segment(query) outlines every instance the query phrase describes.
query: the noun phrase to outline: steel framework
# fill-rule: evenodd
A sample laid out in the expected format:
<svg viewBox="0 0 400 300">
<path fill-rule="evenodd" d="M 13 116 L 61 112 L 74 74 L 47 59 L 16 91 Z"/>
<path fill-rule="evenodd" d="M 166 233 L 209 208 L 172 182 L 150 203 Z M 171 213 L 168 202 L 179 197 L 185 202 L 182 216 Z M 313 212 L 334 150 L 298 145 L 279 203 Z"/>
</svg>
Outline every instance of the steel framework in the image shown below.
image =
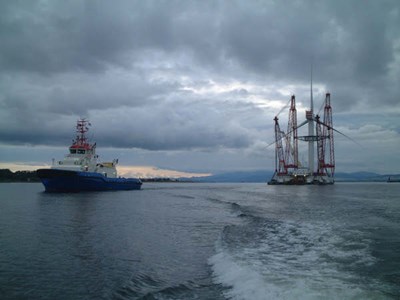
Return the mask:
<svg viewBox="0 0 400 300">
<path fill-rule="evenodd" d="M 316 116 L 317 135 L 318 163 L 318 169 L 317 171 L 318 175 L 326 175 L 332 177 L 334 176 L 335 166 L 334 143 L 333 133 L 332 110 L 330 103 L 330 93 L 327 93 L 325 99 L 324 114 L 323 121 L 320 121 L 320 117 Z"/>
<path fill-rule="evenodd" d="M 281 131 L 280 126 L 278 120 L 279 120 L 277 116 L 274 118 L 275 124 L 275 136 L 276 144 L 275 142 L 276 148 L 276 172 L 278 175 L 282 175 L 287 174 L 287 170 L 285 162 L 283 147 L 283 145 L 282 141 L 284 137 L 284 132 Z"/>
<path fill-rule="evenodd" d="M 289 113 L 287 132 L 286 137 L 285 160 L 285 168 L 287 169 L 291 168 L 296 170 L 298 167 L 298 147 L 297 124 L 297 114 L 295 98 L 293 94 L 291 97 Z"/>
<path fill-rule="evenodd" d="M 333 133 L 332 110 L 330 99 L 330 93 L 326 93 L 324 105 L 323 120 L 318 115 L 314 116 L 312 110 L 306 112 L 306 120 L 298 126 L 297 121 L 297 114 L 295 96 L 291 96 L 288 121 L 287 132 L 283 132 L 280 128 L 278 116 L 274 117 L 275 125 L 275 137 L 276 175 L 279 177 L 274 177 L 275 182 L 279 178 L 280 182 L 287 183 L 297 182 L 301 169 L 298 157 L 298 140 L 302 140 L 310 143 L 316 142 L 317 146 L 317 171 L 312 167 L 314 159 L 313 155 L 314 151 L 313 145 L 311 155 L 309 150 L 309 167 L 308 174 L 309 178 L 308 182 L 315 182 L 319 184 L 324 183 L 333 183 L 333 178 L 335 170 L 334 140 Z M 308 123 L 309 127 L 309 132 L 307 136 L 298 136 L 298 129 Z M 314 121 L 316 133 L 314 134 Z"/>
</svg>

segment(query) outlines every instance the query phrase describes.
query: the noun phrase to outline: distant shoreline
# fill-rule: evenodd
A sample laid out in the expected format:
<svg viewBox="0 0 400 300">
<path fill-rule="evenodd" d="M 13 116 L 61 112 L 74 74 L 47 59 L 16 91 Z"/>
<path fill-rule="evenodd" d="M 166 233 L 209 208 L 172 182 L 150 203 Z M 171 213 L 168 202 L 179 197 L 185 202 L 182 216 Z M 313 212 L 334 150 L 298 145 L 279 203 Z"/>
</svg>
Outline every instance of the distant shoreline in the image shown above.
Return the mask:
<svg viewBox="0 0 400 300">
<path fill-rule="evenodd" d="M 36 171 L 20 171 L 12 172 L 11 170 L 7 169 L 0 169 L 0 182 L 6 182 L 4 183 L 11 182 L 40 182 L 40 180 L 36 173 Z"/>
<path fill-rule="evenodd" d="M 237 172 L 239 173 L 226 173 L 221 175 L 217 175 L 205 177 L 181 178 L 156 177 L 154 178 L 139 178 L 145 183 L 150 182 L 173 183 L 229 183 L 260 183 L 267 182 L 270 177 L 268 172 L 255 176 L 251 173 Z M 369 174 L 357 173 L 341 173 L 335 178 L 335 182 L 339 183 L 343 182 L 347 183 L 354 182 L 388 182 L 388 178 L 391 178 L 393 183 L 399 182 L 400 175 L 382 175 L 373 173 Z M 8 169 L 0 169 L 0 183 L 19 182 L 41 182 L 35 171 L 19 171 L 13 172 Z"/>
</svg>

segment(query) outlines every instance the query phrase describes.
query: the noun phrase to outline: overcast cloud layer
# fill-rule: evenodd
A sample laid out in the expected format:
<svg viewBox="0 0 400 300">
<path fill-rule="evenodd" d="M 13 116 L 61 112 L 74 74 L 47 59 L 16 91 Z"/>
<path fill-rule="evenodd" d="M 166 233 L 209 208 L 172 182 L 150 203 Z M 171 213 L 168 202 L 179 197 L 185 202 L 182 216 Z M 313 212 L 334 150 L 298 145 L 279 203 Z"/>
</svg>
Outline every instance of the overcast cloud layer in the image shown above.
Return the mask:
<svg viewBox="0 0 400 300">
<path fill-rule="evenodd" d="M 394 1 L 1 1 L 0 6 L 0 160 L 31 163 L 50 160 L 54 153 L 63 153 L 73 137 L 74 124 L 79 117 L 88 117 L 93 125 L 91 132 L 99 147 L 99 153 L 114 153 L 124 158 L 125 164 L 148 165 L 190 171 L 212 172 L 220 170 L 273 169 L 274 147 L 267 148 L 274 138 L 272 117 L 287 103 L 292 93 L 296 95 L 300 121 L 304 119 L 304 110 L 309 104 L 310 67 L 313 62 L 316 111 L 320 107 L 326 91 L 331 92 L 335 127 L 358 141 L 363 148 L 340 136 L 336 136 L 336 158 L 338 171 L 374 171 L 383 173 L 400 172 L 399 150 L 400 144 L 400 2 Z M 285 110 L 280 116 L 283 128 L 288 116 Z"/>
</svg>

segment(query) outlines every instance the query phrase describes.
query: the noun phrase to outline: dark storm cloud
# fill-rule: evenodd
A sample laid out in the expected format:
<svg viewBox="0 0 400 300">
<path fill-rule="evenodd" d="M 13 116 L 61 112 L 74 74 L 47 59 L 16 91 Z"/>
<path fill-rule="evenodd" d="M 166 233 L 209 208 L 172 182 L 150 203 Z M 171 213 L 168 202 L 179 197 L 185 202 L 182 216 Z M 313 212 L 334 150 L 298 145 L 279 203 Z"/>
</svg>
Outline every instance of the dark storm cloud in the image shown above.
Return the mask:
<svg viewBox="0 0 400 300">
<path fill-rule="evenodd" d="M 2 41 L 1 46 L 1 66 L 3 70 L 14 71 L 25 71 L 45 73 L 53 73 L 73 70 L 102 71 L 113 64 L 123 67 L 130 67 L 131 59 L 135 59 L 136 51 L 146 49 L 159 49 L 163 51 L 172 52 L 181 47 L 188 47 L 194 50 L 198 49 L 201 57 L 206 47 L 212 47 L 215 41 L 215 37 L 212 32 L 217 29 L 212 21 L 212 9 L 214 5 L 210 1 L 208 4 L 173 1 L 121 1 L 114 3 L 107 1 L 48 1 L 38 2 L 11 1 L 2 3 L 0 36 Z M 203 8 L 207 10 L 202 13 Z"/>
<path fill-rule="evenodd" d="M 271 116 L 254 105 L 253 97 L 286 101 L 288 96 L 276 91 L 263 94 L 254 92 L 251 88 L 233 87 L 227 91 L 217 90 L 205 95 L 189 89 L 214 88 L 209 82 L 216 79 L 217 85 L 237 82 L 274 87 L 297 86 L 291 93 L 297 93 L 299 101 L 307 102 L 310 64 L 314 64 L 314 82 L 327 88 L 333 95 L 335 112 L 350 111 L 354 108 L 375 109 L 392 106 L 398 109 L 400 70 L 399 5 L 396 1 L 162 1 L 1 1 L 0 9 L 0 141 L 4 143 L 64 144 L 78 116 L 90 117 L 98 131 L 97 137 L 107 146 L 152 149 L 187 149 L 242 148 L 251 147 L 271 138 L 266 131 L 271 128 Z"/>
<path fill-rule="evenodd" d="M 189 149 L 214 150 L 221 147 L 230 148 L 245 148 L 252 144 L 253 137 L 253 131 L 245 121 L 251 119 L 258 109 L 247 105 L 239 104 L 230 104 L 225 102 L 217 103 L 208 99 L 202 99 L 198 101 L 187 103 L 183 100 L 177 100 L 167 101 L 153 106 L 149 109 L 141 107 L 127 109 L 123 111 L 113 110 L 100 112 L 94 116 L 93 121 L 96 126 L 96 131 L 101 133 L 98 139 L 100 143 L 122 148 L 135 147 L 153 150 L 166 150 Z M 121 139 L 119 132 L 121 124 L 131 124 L 124 133 L 124 139 Z M 239 120 L 236 118 L 240 114 Z"/>
<path fill-rule="evenodd" d="M 254 123 L 254 115 L 260 109 L 248 105 L 238 104 L 229 104 L 225 102 L 218 103 L 205 99 L 188 103 L 181 100 L 174 100 L 156 103 L 145 106 L 99 109 L 94 112 L 90 120 L 93 125 L 89 135 L 101 145 L 118 148 L 128 148 L 132 147 L 153 150 L 183 150 L 194 149 L 209 150 L 221 148 L 245 148 L 252 144 L 253 133 L 249 125 Z M 37 117 L 31 120 L 18 117 L 13 121 L 12 128 L 7 130 L 0 129 L 1 140 L 7 140 L 14 144 L 66 145 L 74 136 L 74 124 L 76 120 L 73 114 L 61 118 L 50 113 L 37 112 Z M 237 120 L 237 114 L 241 115 L 242 122 Z M 247 122 L 253 117 L 253 122 Z"/>
<path fill-rule="evenodd" d="M 311 58 L 328 60 L 327 64 L 332 68 L 338 62 L 350 62 L 354 69 L 350 70 L 365 78 L 371 73 L 383 74 L 389 62 L 393 59 L 392 44 L 398 36 L 399 14 L 397 2 L 315 1 L 274 2 L 270 1 L 251 2 L 239 1 L 121 1 L 114 3 L 107 1 L 58 1 L 38 2 L 10 1 L 3 2 L 1 11 L 2 67 L 16 70 L 47 71 L 62 71 L 70 67 L 82 68 L 98 64 L 106 67 L 108 63 L 120 63 L 126 66 L 126 55 L 136 50 L 150 48 L 171 52 L 184 48 L 191 50 L 198 57 L 225 59 L 230 58 L 268 75 L 273 71 L 286 76 L 294 73 L 298 76 L 308 70 Z"/>
<path fill-rule="evenodd" d="M 333 92 L 340 94 L 343 89 L 347 96 L 335 98 L 339 110 L 350 107 L 351 102 L 363 101 L 373 106 L 395 103 L 399 89 L 388 92 L 387 88 L 393 84 L 388 71 L 390 65 L 395 62 L 396 51 L 395 46 L 399 41 L 399 5 L 394 2 L 373 2 L 345 1 L 326 2 L 320 1 L 298 1 L 289 6 L 285 1 L 272 2 L 259 2 L 257 6 L 252 2 L 231 7 L 224 20 L 222 29 L 228 55 L 250 69 L 267 77 L 294 82 L 308 82 L 310 63 L 314 64 L 315 81 L 326 83 Z M 377 101 L 377 94 L 382 95 Z"/>
</svg>

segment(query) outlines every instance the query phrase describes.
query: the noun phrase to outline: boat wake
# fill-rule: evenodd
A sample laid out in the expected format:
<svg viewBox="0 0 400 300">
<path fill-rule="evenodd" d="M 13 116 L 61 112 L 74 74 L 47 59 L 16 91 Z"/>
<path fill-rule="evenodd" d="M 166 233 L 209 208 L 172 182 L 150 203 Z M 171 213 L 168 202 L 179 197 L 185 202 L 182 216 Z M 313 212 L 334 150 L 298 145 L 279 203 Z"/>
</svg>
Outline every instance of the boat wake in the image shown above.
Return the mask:
<svg viewBox="0 0 400 300">
<path fill-rule="evenodd" d="M 279 221 L 253 215 L 251 207 L 243 207 L 235 203 L 230 206 L 244 222 L 240 224 L 226 226 L 216 244 L 216 254 L 208 260 L 212 269 L 214 282 L 227 288 L 223 294 L 230 299 L 374 299 L 384 297 L 375 288 L 379 283 L 364 279 L 359 273 L 375 264 L 375 260 L 370 251 L 370 239 L 358 230 L 343 231 L 323 222 L 305 223 Z"/>
<path fill-rule="evenodd" d="M 208 284 L 196 283 L 190 280 L 183 283 L 177 283 L 171 286 L 168 282 L 156 279 L 144 274 L 139 274 L 131 279 L 120 288 L 113 294 L 112 299 L 121 299 L 119 300 L 135 299 L 200 299 L 208 295 L 210 296 L 206 298 L 218 300 L 218 295 L 221 294 L 218 286 Z"/>
</svg>

